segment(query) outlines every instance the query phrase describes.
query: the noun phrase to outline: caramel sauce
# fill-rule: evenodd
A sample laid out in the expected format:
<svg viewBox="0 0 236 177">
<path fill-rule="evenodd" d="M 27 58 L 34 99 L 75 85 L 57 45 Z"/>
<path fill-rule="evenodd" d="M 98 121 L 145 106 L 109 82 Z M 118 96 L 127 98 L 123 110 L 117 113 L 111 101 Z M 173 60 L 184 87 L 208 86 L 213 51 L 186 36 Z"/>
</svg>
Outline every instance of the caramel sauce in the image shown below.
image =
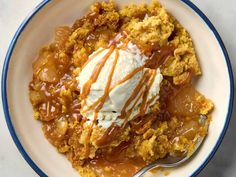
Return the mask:
<svg viewBox="0 0 236 177">
<path fill-rule="evenodd" d="M 106 155 L 101 155 L 90 161 L 86 164 L 86 166 L 94 171 L 95 171 L 96 175 L 103 177 L 117 177 L 119 173 L 121 176 L 130 177 L 131 177 L 146 164 L 142 159 L 138 158 L 128 158 L 126 155 L 126 149 L 130 146 L 132 142 L 122 142 L 118 147 L 114 148 L 112 152 L 110 153 L 106 153 Z"/>
<path fill-rule="evenodd" d="M 112 79 L 115 69 L 119 56 L 119 52 L 118 49 L 115 49 L 116 53 L 113 65 L 112 64 L 111 72 L 109 74 L 107 83 L 104 91 L 104 95 L 101 97 L 95 102 L 91 105 L 87 106 L 85 110 L 82 110 L 85 112 L 90 110 L 94 108 L 98 105 L 98 106 L 95 110 L 97 113 L 100 110 L 105 102 L 106 99 L 109 94 L 110 90 L 110 86 L 112 81 Z"/>
<path fill-rule="evenodd" d="M 81 69 L 81 70 L 90 62 L 97 56 L 105 50 L 104 48 L 100 50 L 94 54 L 93 55 L 93 56 L 88 59 L 84 64 Z"/>
<path fill-rule="evenodd" d="M 154 114 L 148 114 L 144 116 L 139 117 L 135 119 L 131 122 L 132 131 L 136 133 L 137 134 L 143 134 L 146 130 L 150 128 L 153 123 L 158 120 L 158 119 L 157 115 L 153 113 Z"/>
<path fill-rule="evenodd" d="M 145 72 L 138 85 L 136 86 L 131 95 L 125 104 L 121 112 L 121 113 L 123 117 L 121 117 L 127 119 L 126 112 L 127 107 L 130 105 L 130 104 L 136 97 L 144 85 L 144 84 L 149 78 L 148 71 L 145 71 Z"/>
<path fill-rule="evenodd" d="M 150 105 L 159 95 L 158 93 L 157 95 L 152 97 L 147 103 L 146 105 Z"/>
<path fill-rule="evenodd" d="M 179 85 L 186 85 L 191 84 L 192 79 L 195 74 L 195 72 L 191 67 L 189 70 L 188 68 L 188 72 L 187 70 L 185 74 L 184 72 L 185 76 L 181 82 L 180 81 Z"/>
<path fill-rule="evenodd" d="M 109 145 L 112 140 L 114 140 L 114 139 L 122 130 L 122 128 L 118 126 L 117 126 L 113 123 L 105 132 L 103 136 L 102 136 L 96 141 L 96 145 L 100 147 L 105 147 Z"/>
<path fill-rule="evenodd" d="M 144 93 L 140 94 L 134 103 L 132 107 L 128 112 L 130 111 L 130 113 L 135 106 L 136 106 L 139 101 L 144 95 L 145 92 L 142 92 Z M 134 117 L 134 119 L 135 119 L 135 118 Z"/>
<path fill-rule="evenodd" d="M 116 65 L 119 57 L 119 53 L 118 49 L 114 50 L 116 51 L 116 53 L 113 65 L 112 66 L 110 74 L 109 74 L 107 83 L 104 91 L 104 95 L 103 95 L 101 100 L 100 103 L 96 109 L 96 111 L 98 111 L 103 107 L 103 103 L 104 104 L 107 97 L 109 93 L 110 86 L 112 81 L 112 79 Z"/>
<path fill-rule="evenodd" d="M 85 99 L 89 93 L 90 91 L 90 89 L 93 83 L 96 82 L 97 79 L 101 71 L 107 60 L 115 49 L 115 46 L 112 46 L 109 51 L 103 58 L 95 67 L 92 73 L 91 77 L 85 84 L 82 90 L 81 97 L 83 99 Z"/>
<path fill-rule="evenodd" d="M 98 159 L 93 160 L 86 166 L 89 168 L 93 170 L 98 176 L 103 177 L 117 177 L 118 174 L 125 177 L 131 177 L 143 167 L 145 166 L 145 163 L 136 159 L 132 159 L 124 158 L 123 161 L 119 162 L 113 162 L 108 160 L 102 159 L 104 158 L 100 158 Z M 110 157 L 110 159 L 114 159 L 115 155 L 116 156 L 118 155 L 116 154 L 112 157 Z"/>
<path fill-rule="evenodd" d="M 123 32 L 120 32 L 113 37 L 112 40 L 109 41 L 109 43 L 108 47 L 113 46 L 111 45 L 115 45 L 121 43 L 121 40 L 122 42 L 125 38 L 126 40 L 127 34 L 125 31 L 121 31 Z M 123 46 L 124 47 L 129 43 L 125 42 Z"/>
<path fill-rule="evenodd" d="M 175 48 L 176 47 L 172 44 L 168 44 L 161 47 L 157 47 L 159 48 L 153 51 L 151 56 L 149 60 L 148 59 L 145 65 L 147 67 L 153 69 L 155 69 L 159 67 L 164 64 L 165 64 L 165 63 L 169 57 L 173 55 Z"/>
<path fill-rule="evenodd" d="M 133 71 L 124 77 L 124 78 L 119 81 L 109 89 L 111 90 L 109 91 L 113 90 L 116 86 L 120 85 L 133 77 L 139 72 L 143 70 L 144 68 L 145 67 L 140 67 L 138 68 L 137 68 Z"/>
<path fill-rule="evenodd" d="M 147 86 L 143 95 L 143 102 L 142 102 L 139 115 L 142 116 L 145 114 L 146 110 L 149 105 L 147 101 L 147 99 L 148 93 L 155 79 L 156 75 L 156 70 L 153 70 L 151 74 L 151 78 L 148 84 L 147 85 Z"/>
</svg>

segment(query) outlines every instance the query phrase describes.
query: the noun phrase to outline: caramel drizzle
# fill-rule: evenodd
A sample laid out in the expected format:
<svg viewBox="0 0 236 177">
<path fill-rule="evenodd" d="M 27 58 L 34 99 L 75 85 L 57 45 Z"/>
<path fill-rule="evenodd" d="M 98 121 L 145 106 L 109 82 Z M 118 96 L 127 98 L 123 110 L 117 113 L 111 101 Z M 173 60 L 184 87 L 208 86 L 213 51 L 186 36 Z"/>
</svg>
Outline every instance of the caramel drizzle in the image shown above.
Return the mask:
<svg viewBox="0 0 236 177">
<path fill-rule="evenodd" d="M 123 39 L 127 37 L 127 35 L 126 31 L 123 31 L 114 36 L 113 40 L 110 40 L 109 45 L 107 46 L 115 45 L 121 42 L 122 40 Z M 125 45 L 128 43 L 127 41 Z"/>
<path fill-rule="evenodd" d="M 128 41 L 124 43 L 120 46 L 119 45 L 119 49 L 126 49 L 128 46 L 129 42 Z"/>
<path fill-rule="evenodd" d="M 90 91 L 92 84 L 95 83 L 98 78 L 99 75 L 103 67 L 108 59 L 115 49 L 115 46 L 112 46 L 109 51 L 103 58 L 95 67 L 93 71 L 90 79 L 84 84 L 81 95 L 81 99 L 84 100 L 83 103 L 84 106 L 86 103 L 86 98 Z"/>
<path fill-rule="evenodd" d="M 123 129 L 120 127 L 115 125 L 115 123 L 113 123 L 105 132 L 103 136 L 102 136 L 96 141 L 96 145 L 100 147 L 106 147 L 113 139 L 113 138 L 117 136 L 117 134 Z"/>
<path fill-rule="evenodd" d="M 99 110 L 102 108 L 109 93 L 109 91 L 112 79 L 117 62 L 119 57 L 119 50 L 114 48 L 116 47 L 112 47 L 109 52 L 105 55 L 103 59 L 95 68 L 93 72 L 93 74 L 97 74 L 96 77 L 92 78 L 94 76 L 92 75 L 90 79 L 90 80 L 84 85 L 83 90 L 87 91 L 85 87 L 89 87 L 89 91 L 93 83 L 96 82 L 97 79 L 100 73 L 102 68 L 107 60 L 113 52 L 115 50 L 116 50 L 116 52 L 115 58 L 112 66 L 111 71 L 109 74 L 107 83 L 104 91 L 104 95 L 101 97 L 97 103 L 99 103 L 99 104 L 95 110 L 94 119 L 88 131 L 88 133 L 86 137 L 85 146 L 85 156 L 88 157 L 90 152 L 89 144 L 92 131 L 92 129 L 97 120 Z M 84 92 L 86 93 L 81 93 L 84 94 L 82 98 L 86 98 L 89 92 Z M 90 84 L 86 85 L 88 83 Z M 97 67 L 98 65 L 98 69 Z M 94 72 L 95 71 L 97 72 Z"/>
<path fill-rule="evenodd" d="M 143 102 L 142 102 L 140 110 L 139 115 L 143 116 L 145 113 L 147 109 L 147 108 L 149 105 L 147 101 L 147 97 L 151 87 L 155 79 L 156 75 L 156 70 L 152 70 L 151 76 L 152 76 L 149 82 L 150 83 L 148 83 L 143 95 Z"/>
<path fill-rule="evenodd" d="M 90 57 L 84 64 L 81 69 L 81 70 L 84 69 L 85 66 L 90 62 L 97 56 L 105 50 L 105 48 L 103 48 L 97 52 Z"/>
<path fill-rule="evenodd" d="M 161 65 L 165 65 L 165 64 L 169 58 L 169 57 L 173 55 L 174 51 L 177 48 L 172 44 L 169 43 L 161 47 L 158 47 L 158 49 L 156 51 L 152 52 L 152 54 L 150 58 L 146 61 L 145 66 L 149 68 L 155 69 L 161 66 Z"/>
<path fill-rule="evenodd" d="M 160 95 L 158 94 L 154 96 L 147 102 L 147 105 L 149 105 Z"/>
<path fill-rule="evenodd" d="M 83 109 L 82 112 L 86 112 L 96 107 L 99 103 L 103 102 L 105 102 L 106 97 L 108 96 L 110 91 L 111 91 L 110 87 L 112 79 L 112 77 L 114 73 L 115 67 L 117 63 L 119 57 L 119 53 L 117 48 L 116 50 L 116 54 L 113 65 L 111 69 L 111 70 L 110 74 L 108 78 L 108 82 L 105 88 L 104 95 L 97 100 L 97 101 L 92 104 L 88 106 L 89 105 L 86 105 L 86 109 Z M 100 103 L 101 108 L 99 110 L 102 108 L 102 107 Z M 105 103 L 102 104 L 103 105 Z"/>
<path fill-rule="evenodd" d="M 126 117 L 127 120 L 128 116 L 126 116 L 126 110 L 127 108 L 131 103 L 137 96 L 144 85 L 144 84 L 148 79 L 148 71 L 145 71 L 145 72 L 142 78 L 139 83 L 135 88 L 128 100 L 126 102 L 121 112 L 122 118 Z"/>
<path fill-rule="evenodd" d="M 116 86 L 117 88 L 117 86 L 122 84 L 136 75 L 136 74 L 144 69 L 143 65 L 142 67 L 137 68 L 132 72 L 127 75 L 122 79 L 116 83 L 116 84 L 111 87 L 110 91 L 112 91 Z"/>
<path fill-rule="evenodd" d="M 117 48 L 116 51 L 116 55 L 112 66 L 111 71 L 109 75 L 108 80 L 104 91 L 104 95 L 101 97 L 100 103 L 96 109 L 94 110 L 97 112 L 102 108 L 108 95 L 109 95 L 109 91 L 112 80 L 112 79 L 116 65 L 119 57 L 119 52 Z"/>
<path fill-rule="evenodd" d="M 133 105 L 129 110 L 125 112 L 125 116 L 126 118 L 122 126 L 122 128 L 125 128 L 126 125 L 130 116 L 132 113 L 132 111 L 138 103 L 139 101 L 143 96 L 144 92 L 142 92 L 138 97 L 138 95 L 137 93 L 138 98 L 136 100 Z M 134 119 L 139 115 L 137 115 L 132 119 Z"/>
</svg>

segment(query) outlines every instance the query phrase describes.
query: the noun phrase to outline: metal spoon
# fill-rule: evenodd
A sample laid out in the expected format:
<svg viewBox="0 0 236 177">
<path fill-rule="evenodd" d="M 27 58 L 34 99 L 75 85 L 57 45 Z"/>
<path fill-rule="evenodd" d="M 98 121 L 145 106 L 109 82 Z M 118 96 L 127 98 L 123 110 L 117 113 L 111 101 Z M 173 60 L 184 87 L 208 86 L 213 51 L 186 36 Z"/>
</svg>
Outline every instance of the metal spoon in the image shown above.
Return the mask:
<svg viewBox="0 0 236 177">
<path fill-rule="evenodd" d="M 169 168 L 178 166 L 189 160 L 192 156 L 197 150 L 203 142 L 203 140 L 206 138 L 204 137 L 200 136 L 195 139 L 196 143 L 194 151 L 190 154 L 187 152 L 184 153 L 180 156 L 175 157 L 169 156 L 166 157 L 166 158 L 156 161 L 149 165 L 143 168 L 134 175 L 133 177 L 140 177 L 149 171 L 155 168 L 160 167 Z M 207 116 L 205 115 L 200 115 L 199 122 L 199 123 L 207 128 L 208 128 L 207 120 Z"/>
</svg>

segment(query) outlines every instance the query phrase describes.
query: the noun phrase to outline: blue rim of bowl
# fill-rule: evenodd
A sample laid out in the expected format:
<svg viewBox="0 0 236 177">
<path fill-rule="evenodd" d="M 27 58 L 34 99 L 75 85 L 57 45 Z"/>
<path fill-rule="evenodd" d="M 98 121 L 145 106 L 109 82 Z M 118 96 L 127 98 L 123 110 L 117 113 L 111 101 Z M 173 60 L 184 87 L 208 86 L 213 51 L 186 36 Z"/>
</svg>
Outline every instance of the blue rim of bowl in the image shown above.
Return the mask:
<svg viewBox="0 0 236 177">
<path fill-rule="evenodd" d="M 27 16 L 18 29 L 15 34 L 11 42 L 6 55 L 3 67 L 2 74 L 2 79 L 1 81 L 2 85 L 1 89 L 3 106 L 5 117 L 6 122 L 11 135 L 18 149 L 24 158 L 31 167 L 38 175 L 44 177 L 48 176 L 37 166 L 24 149 L 19 139 L 18 138 L 13 125 L 11 121 L 8 104 L 7 97 L 7 79 L 8 69 L 12 53 L 19 37 L 24 29 L 37 12 L 41 10 L 41 9 L 52 0 L 44 0 Z M 198 14 L 207 25 L 214 34 L 221 48 L 225 58 L 228 70 L 228 73 L 230 81 L 230 97 L 228 107 L 228 111 L 224 127 L 214 147 L 211 152 L 205 160 L 197 169 L 191 176 L 195 176 L 201 172 L 201 171 L 208 163 L 215 154 L 223 139 L 229 124 L 231 116 L 233 106 L 234 92 L 234 83 L 233 74 L 228 54 L 223 42 L 219 34 L 213 25 L 203 12 L 195 5 L 191 1 L 187 0 L 180 0 Z"/>
</svg>

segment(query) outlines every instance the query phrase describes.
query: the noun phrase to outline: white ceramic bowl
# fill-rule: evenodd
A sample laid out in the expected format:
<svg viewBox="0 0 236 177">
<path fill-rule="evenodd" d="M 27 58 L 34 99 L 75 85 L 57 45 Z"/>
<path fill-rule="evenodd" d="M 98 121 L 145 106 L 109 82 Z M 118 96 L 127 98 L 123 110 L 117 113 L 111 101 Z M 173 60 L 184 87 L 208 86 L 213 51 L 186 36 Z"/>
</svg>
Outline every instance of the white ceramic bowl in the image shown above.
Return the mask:
<svg viewBox="0 0 236 177">
<path fill-rule="evenodd" d="M 17 31 L 10 45 L 5 61 L 2 78 L 2 94 L 3 104 L 6 120 L 11 134 L 19 150 L 32 168 L 41 176 L 72 177 L 79 177 L 78 173 L 72 168 L 70 163 L 64 156 L 59 154 L 56 150 L 45 138 L 42 132 L 40 123 L 33 119 L 33 111 L 28 96 L 28 85 L 32 75 L 32 62 L 42 45 L 51 41 L 56 27 L 62 25 L 70 25 L 78 18 L 82 17 L 87 11 L 89 7 L 95 0 L 88 0 L 84 1 L 72 0 L 61 1 L 57 0 L 45 0 L 37 7 L 33 11 L 24 21 Z M 161 0 L 161 2 L 168 11 L 176 17 L 180 22 L 190 33 L 194 42 L 198 57 L 203 71 L 203 75 L 197 83 L 197 88 L 215 103 L 215 108 L 208 135 L 205 142 L 195 157 L 187 164 L 175 169 L 170 173 L 169 177 L 178 176 L 184 177 L 197 175 L 214 154 L 222 140 L 228 125 L 232 108 L 233 100 L 233 76 L 227 52 L 219 35 L 213 26 L 207 18 L 197 7 L 187 0 Z M 121 6 L 132 2 L 124 0 L 114 0 Z M 139 3 L 139 0 L 133 0 L 133 2 Z M 151 1 L 146 0 L 147 4 Z"/>
</svg>

